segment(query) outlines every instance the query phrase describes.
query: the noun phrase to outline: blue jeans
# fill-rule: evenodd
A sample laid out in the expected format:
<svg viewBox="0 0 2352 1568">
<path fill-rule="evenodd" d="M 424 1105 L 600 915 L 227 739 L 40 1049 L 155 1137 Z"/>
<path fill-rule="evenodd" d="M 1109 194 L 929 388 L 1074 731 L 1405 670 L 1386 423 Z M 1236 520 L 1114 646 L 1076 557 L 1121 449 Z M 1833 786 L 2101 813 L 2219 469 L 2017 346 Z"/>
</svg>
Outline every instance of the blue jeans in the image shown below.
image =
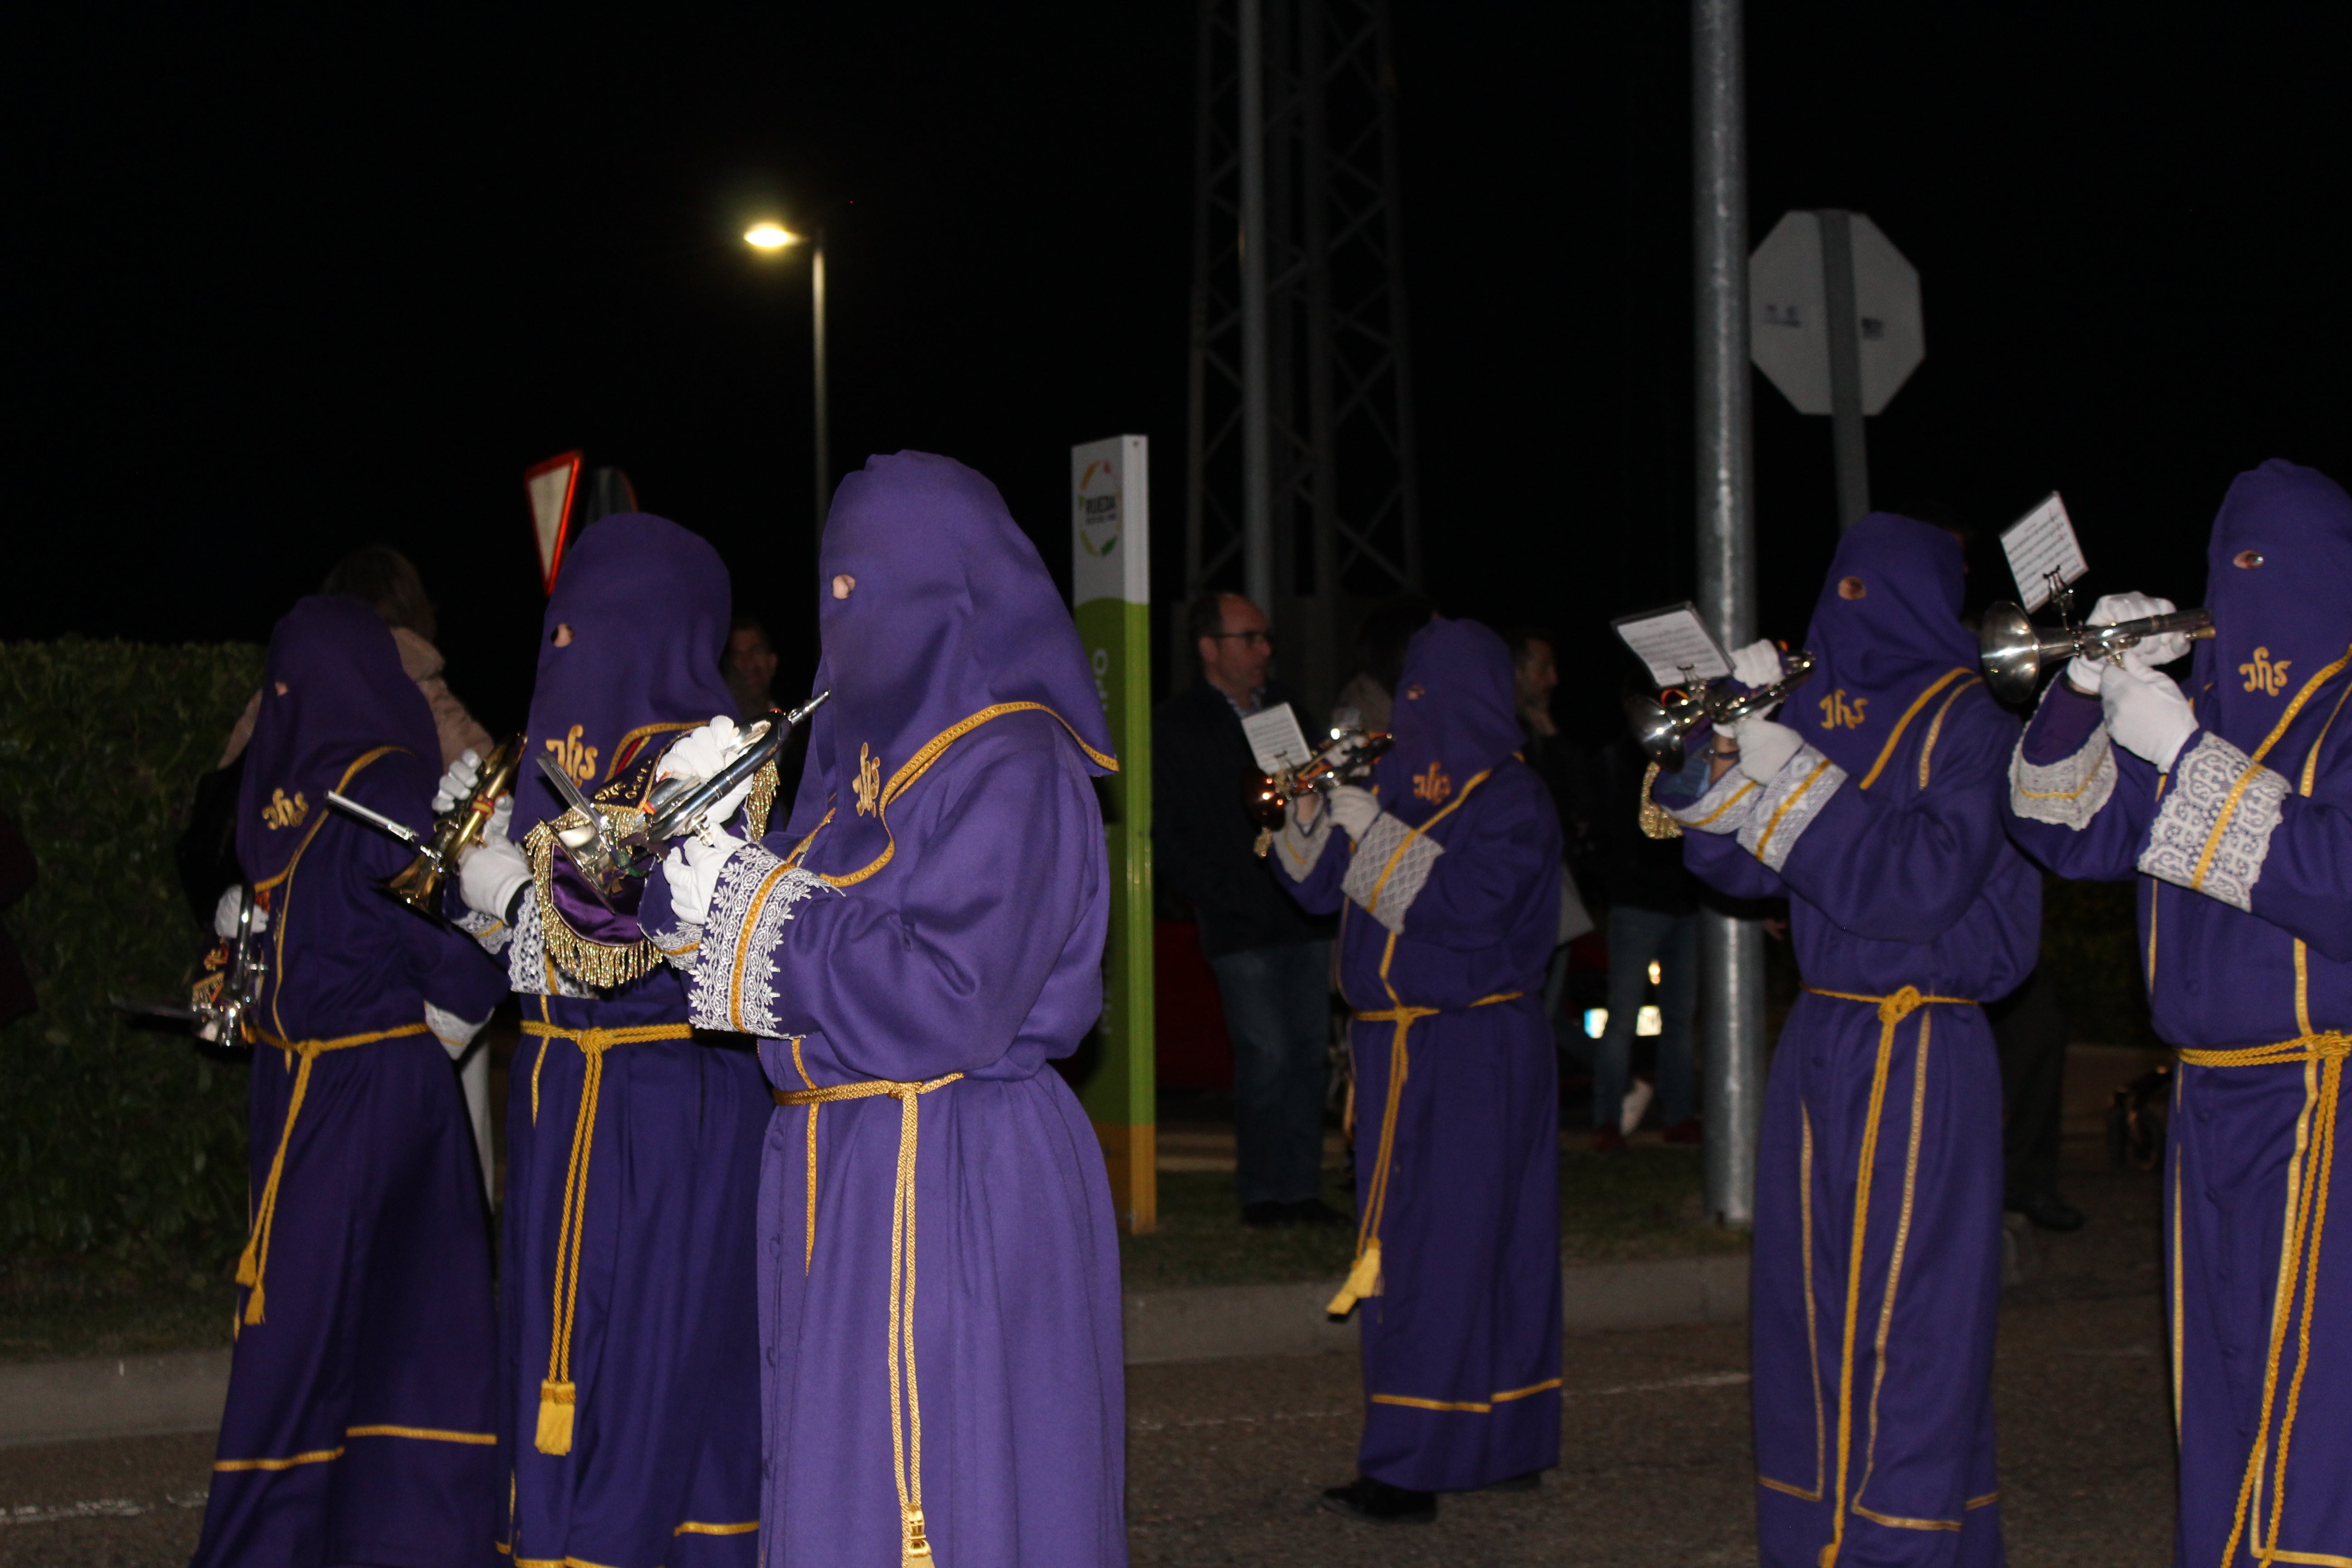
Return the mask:
<svg viewBox="0 0 2352 1568">
<path fill-rule="evenodd" d="M 1610 911 L 1607 933 L 1611 967 L 1607 1025 L 1594 1057 L 1593 1128 L 1618 1126 L 1628 1085 L 1630 1052 L 1639 1012 L 1648 994 L 1648 966 L 1654 959 L 1660 966 L 1659 1003 L 1664 1030 L 1657 1038 L 1657 1090 L 1663 1125 L 1671 1128 L 1693 1115 L 1693 1026 L 1696 1000 L 1697 915 L 1673 915 L 1620 904 Z"/>
<path fill-rule="evenodd" d="M 1263 1202 L 1295 1203 L 1316 1197 L 1319 1189 L 1325 1093 L 1328 1079 L 1328 942 L 1313 942 L 1228 953 L 1210 960 L 1218 980 L 1235 1063 L 1234 1085 L 1238 1201 L 1244 1205 Z"/>
</svg>

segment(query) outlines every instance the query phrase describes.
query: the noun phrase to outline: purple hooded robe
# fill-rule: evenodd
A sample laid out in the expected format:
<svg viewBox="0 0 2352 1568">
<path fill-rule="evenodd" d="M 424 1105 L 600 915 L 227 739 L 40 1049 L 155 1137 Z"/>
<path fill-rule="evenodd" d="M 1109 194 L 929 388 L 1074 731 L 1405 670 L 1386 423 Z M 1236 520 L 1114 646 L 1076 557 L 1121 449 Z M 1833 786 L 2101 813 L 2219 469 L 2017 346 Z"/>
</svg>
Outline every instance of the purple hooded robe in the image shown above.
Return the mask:
<svg viewBox="0 0 2352 1568">
<path fill-rule="evenodd" d="M 874 458 L 840 486 L 823 542 L 820 580 L 856 579 L 846 599 L 822 593 L 820 685 L 833 695 L 814 717 L 803 784 L 788 829 L 728 862 L 705 927 L 659 933 L 666 952 L 694 942 L 690 988 L 698 1023 L 755 1032 L 778 1098 L 763 1163 L 759 1227 L 767 1568 L 886 1568 L 922 1541 L 951 1568 L 1124 1564 L 1121 1307 L 1114 1222 L 1101 1148 L 1076 1097 L 1047 1061 L 1070 1055 L 1099 1016 L 1108 892 L 1102 822 L 1091 778 L 1115 770 L 1102 707 L 1067 609 L 992 485 L 951 459 L 905 451 Z M 640 906 L 650 920 L 668 903 L 658 876 Z"/>
<path fill-rule="evenodd" d="M 364 1563 L 416 1566 L 488 1563 L 496 1505 L 490 1255 L 478 1158 L 452 1059 L 428 1026 L 428 1005 L 461 1039 L 490 1014 L 506 987 L 497 969 L 464 938 L 407 910 L 372 885 L 406 866 L 412 852 L 327 805 L 332 789 L 425 832 L 439 758 L 431 715 L 381 621 L 357 598 L 303 598 L 274 630 L 237 814 L 238 859 L 269 910 L 268 983 L 247 1027 L 255 1049 L 249 1101 L 252 1235 L 239 1266 L 239 1331 L 196 1564 Z"/>
<path fill-rule="evenodd" d="M 1407 648 L 1392 719 L 1394 744 L 1370 774 L 1384 810 L 1352 847 L 1322 814 L 1309 834 L 1286 826 L 1271 850 L 1303 908 L 1341 913 L 1341 987 L 1356 1016 L 1349 1034 L 1356 1086 L 1358 1260 L 1332 1310 L 1359 1310 L 1367 1401 L 1360 1473 L 1410 1490 L 1471 1490 L 1559 1462 L 1562 1338 L 1556 1056 L 1539 997 L 1559 918 L 1560 830 L 1548 788 L 1515 753 L 1521 742 L 1507 647 L 1484 625 L 1437 618 L 1413 636 Z"/>
<path fill-rule="evenodd" d="M 1751 1314 L 1759 1548 L 1773 1568 L 1873 1564 L 1996 1564 L 2002 1562 L 1990 1385 L 1999 1284 L 2001 1186 L 2000 1080 L 1991 1037 L 1979 1005 L 2012 991 L 2033 969 L 2040 941 L 2040 881 L 2004 835 L 2003 773 L 2019 726 L 1982 688 L 1974 639 L 1960 623 L 1962 552 L 1941 529 L 1874 512 L 1843 535 L 1806 637 L 1818 666 L 1778 716 L 1807 742 L 1766 786 L 1733 769 L 1709 786 L 1706 752 L 1653 794 L 1684 826 L 1686 865 L 1734 898 L 1785 896 L 1805 991 L 1786 1022 L 1770 1068 L 1759 1156 Z M 1864 596 L 1847 600 L 1838 584 L 1858 577 Z"/>
<path fill-rule="evenodd" d="M 2054 681 L 2023 738 L 2012 773 L 2013 834 L 2062 876 L 2117 880 L 2140 873 L 2139 929 L 2156 1030 L 2182 1051 L 2168 1124 L 2166 1243 L 2180 1475 L 2177 1562 L 2189 1565 L 2352 1561 L 2352 1247 L 2326 1223 L 2352 1205 L 2352 1176 L 2335 1148 L 2345 1058 L 2352 1041 L 2352 506 L 2344 489 L 2316 471 L 2274 459 L 2234 480 L 2212 529 L 2207 599 L 2216 636 L 2198 645 L 2187 686 L 2200 723 L 2166 775 L 2109 742 L 2100 702 Z"/>
<path fill-rule="evenodd" d="M 619 985 L 596 986 L 564 970 L 563 952 L 629 956 L 636 928 L 576 896 L 562 874 L 523 902 L 516 930 L 483 933 L 505 950 L 527 1033 L 512 1068 L 501 1293 L 502 1450 L 512 1511 L 499 1534 L 517 1564 L 581 1562 L 617 1568 L 745 1568 L 758 1561 L 757 1298 L 752 1280 L 754 1194 L 768 1093 L 748 1042 L 693 1038 L 679 978 L 659 962 Z M 548 608 L 510 836 L 520 842 L 563 806 L 530 757 L 554 757 L 589 795 L 641 793 L 654 760 L 677 734 L 735 709 L 719 670 L 732 600 L 726 568 L 707 542 L 666 519 L 635 512 L 598 520 L 568 552 Z"/>
</svg>

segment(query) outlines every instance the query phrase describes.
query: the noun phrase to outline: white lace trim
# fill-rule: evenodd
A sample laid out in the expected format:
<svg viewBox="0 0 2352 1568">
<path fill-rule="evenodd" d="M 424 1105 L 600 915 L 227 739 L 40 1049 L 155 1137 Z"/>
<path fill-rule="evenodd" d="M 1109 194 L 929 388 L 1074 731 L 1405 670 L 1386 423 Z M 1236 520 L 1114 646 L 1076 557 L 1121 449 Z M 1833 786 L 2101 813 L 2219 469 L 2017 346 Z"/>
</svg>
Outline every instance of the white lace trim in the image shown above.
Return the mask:
<svg viewBox="0 0 2352 1568">
<path fill-rule="evenodd" d="M 457 928 L 475 939 L 483 949 L 494 957 L 503 952 L 513 938 L 513 931 L 496 916 L 467 908 L 452 921 Z"/>
<path fill-rule="evenodd" d="M 428 1028 L 453 1058 L 461 1055 L 476 1035 L 488 1021 L 488 1015 L 478 1020 L 468 1021 L 427 1001 L 423 1005 L 425 1020 Z"/>
<path fill-rule="evenodd" d="M 509 987 L 520 995 L 550 995 L 584 1000 L 596 998 L 599 994 L 550 963 L 541 928 L 536 898 L 526 897 L 520 901 L 517 918 L 507 951 Z M 554 989 L 550 991 L 551 976 Z"/>
<path fill-rule="evenodd" d="M 812 873 L 799 868 L 782 869 L 782 860 L 755 844 L 735 853 L 720 869 L 707 923 L 697 929 L 699 945 L 688 963 L 691 1016 L 698 1026 L 771 1037 L 781 1035 L 772 952 L 783 941 L 782 924 L 792 919 L 796 906 L 821 889 L 835 890 Z"/>
<path fill-rule="evenodd" d="M 1684 807 L 1661 807 L 1686 828 L 1720 836 L 1737 833 L 1747 822 L 1763 795 L 1761 788 L 1734 767 L 1727 771 L 1698 800 Z"/>
<path fill-rule="evenodd" d="M 2025 758 L 2025 739 L 2021 736 L 2010 765 L 2011 809 L 2019 818 L 2083 831 L 2112 796 L 2117 773 L 2108 731 L 2103 721 L 2074 754 L 2046 765 L 2029 763 Z M 2062 683 L 2053 681 L 2049 693 L 2055 693 Z"/>
<path fill-rule="evenodd" d="M 2137 867 L 2143 873 L 2201 893 L 2246 911 L 2290 788 L 2282 774 L 2253 763 L 2245 752 L 2209 731 L 2172 766 L 2169 785 Z"/>
<path fill-rule="evenodd" d="M 1763 864 L 1777 872 L 1782 868 L 1800 838 L 1846 780 L 1846 773 L 1814 747 L 1807 743 L 1779 771 L 1747 811 L 1738 831 L 1738 841 Z"/>
<path fill-rule="evenodd" d="M 1328 807 L 1318 813 L 1314 829 L 1301 834 L 1293 816 L 1274 837 L 1276 861 L 1294 883 L 1302 883 L 1313 873 L 1331 837 L 1329 812 Z"/>
<path fill-rule="evenodd" d="M 1444 847 L 1423 834 L 1414 834 L 1394 816 L 1384 813 L 1376 817 L 1358 844 L 1342 884 L 1344 892 L 1391 931 L 1402 932 L 1408 910 L 1427 880 Z"/>
</svg>

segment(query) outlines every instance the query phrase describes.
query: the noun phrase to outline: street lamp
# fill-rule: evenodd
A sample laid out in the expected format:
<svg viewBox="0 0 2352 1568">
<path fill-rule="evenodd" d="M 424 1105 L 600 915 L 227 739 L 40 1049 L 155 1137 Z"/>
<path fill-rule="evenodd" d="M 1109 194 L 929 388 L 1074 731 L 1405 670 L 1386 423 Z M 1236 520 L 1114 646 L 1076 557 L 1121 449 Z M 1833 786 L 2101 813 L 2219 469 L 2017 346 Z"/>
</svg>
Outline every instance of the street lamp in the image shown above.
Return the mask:
<svg viewBox="0 0 2352 1568">
<path fill-rule="evenodd" d="M 823 232 L 819 229 L 812 246 L 812 279 L 814 454 L 814 522 L 819 549 L 829 507 L 829 427 L 827 396 L 825 313 L 825 279 Z M 744 242 L 761 253 L 775 254 L 805 242 L 804 237 L 775 223 L 764 221 L 754 225 L 743 234 Z"/>
</svg>

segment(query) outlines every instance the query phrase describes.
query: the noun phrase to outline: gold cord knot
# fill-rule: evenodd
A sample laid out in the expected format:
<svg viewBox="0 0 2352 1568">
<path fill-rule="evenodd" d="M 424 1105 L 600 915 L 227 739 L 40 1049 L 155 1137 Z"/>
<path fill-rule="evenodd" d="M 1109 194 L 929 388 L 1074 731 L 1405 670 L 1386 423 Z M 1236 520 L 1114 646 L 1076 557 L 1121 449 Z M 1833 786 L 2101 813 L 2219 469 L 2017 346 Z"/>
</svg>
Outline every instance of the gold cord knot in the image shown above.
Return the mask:
<svg viewBox="0 0 2352 1568">
<path fill-rule="evenodd" d="M 1878 1006 L 1878 1017 L 1882 1024 L 1888 1025 L 1896 1024 L 1925 1004 L 1927 998 L 1914 986 L 1906 984 L 1895 993 L 1880 1000 Z"/>
</svg>

